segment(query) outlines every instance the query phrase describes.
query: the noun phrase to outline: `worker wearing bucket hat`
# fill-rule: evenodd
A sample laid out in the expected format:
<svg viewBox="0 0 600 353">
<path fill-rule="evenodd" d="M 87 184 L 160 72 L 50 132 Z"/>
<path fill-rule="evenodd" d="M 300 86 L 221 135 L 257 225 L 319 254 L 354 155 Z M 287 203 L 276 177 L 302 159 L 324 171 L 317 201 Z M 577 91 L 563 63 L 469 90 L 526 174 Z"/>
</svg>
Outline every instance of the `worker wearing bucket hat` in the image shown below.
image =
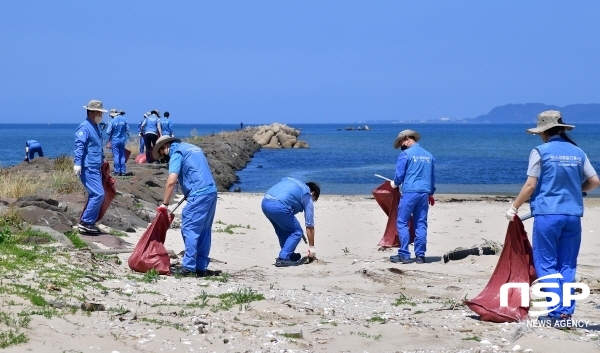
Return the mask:
<svg viewBox="0 0 600 353">
<path fill-rule="evenodd" d="M 160 113 L 156 110 L 152 110 L 149 115 L 145 116 L 140 128 L 144 130 L 144 137 L 146 153 L 146 163 L 154 163 L 153 154 L 153 149 L 158 139 L 162 134 L 161 130 L 160 121 Z"/>
<path fill-rule="evenodd" d="M 402 150 L 396 162 L 396 169 L 394 178 L 390 183 L 393 188 L 402 185 L 401 190 L 402 195 L 398 209 L 397 227 L 400 245 L 398 254 L 390 257 L 390 262 L 401 263 L 411 263 L 409 247 L 410 236 L 408 223 L 412 215 L 415 226 L 415 238 L 414 242 L 415 262 L 421 264 L 425 262 L 425 255 L 427 239 L 427 230 L 428 224 L 427 220 L 429 205 L 434 205 L 433 195 L 435 191 L 434 166 L 434 157 L 417 143 L 421 137 L 419 133 L 413 130 L 402 130 L 394 142 L 394 148 Z"/>
<path fill-rule="evenodd" d="M 221 272 L 208 270 L 211 241 L 211 230 L 217 203 L 217 189 L 209 166 L 202 149 L 194 145 L 183 142 L 178 138 L 167 136 L 163 136 L 158 139 L 152 151 L 153 158 L 157 160 L 166 159 L 169 163 L 169 172 L 163 198 L 163 203 L 160 207 L 167 208 L 174 193 L 175 186 L 178 182 L 186 198 L 187 203 L 182 212 L 182 220 L 181 231 L 184 243 L 185 251 L 182 261 L 182 267 L 174 270 L 174 273 L 184 276 L 196 276 L 200 277 L 220 275 Z"/>
<path fill-rule="evenodd" d="M 101 167 L 104 160 L 102 134 L 97 124 L 102 123 L 103 113 L 107 112 L 103 107 L 102 102 L 97 100 L 91 100 L 86 106 L 82 106 L 87 110 L 87 119 L 79 125 L 75 134 L 74 173 L 79 176 L 81 181 L 86 189 L 88 194 L 88 200 L 81 216 L 78 227 L 81 234 L 96 235 L 101 231 L 95 226 L 104 198 L 104 189 L 102 183 L 102 178 Z"/>
<path fill-rule="evenodd" d="M 129 126 L 124 116 L 119 114 L 115 108 L 110 114 L 113 118 L 109 123 L 108 127 L 106 132 L 111 143 L 111 149 L 113 156 L 114 168 L 113 173 L 116 175 L 126 175 L 126 163 L 125 146 L 130 134 Z"/>
<path fill-rule="evenodd" d="M 581 242 L 581 219 L 584 209 L 582 193 L 592 190 L 600 185 L 600 180 L 585 153 L 566 135 L 566 131 L 571 131 L 575 126 L 565 124 L 559 111 L 549 110 L 539 114 L 536 128 L 526 129 L 529 134 L 538 134 L 544 143 L 531 150 L 526 181 L 519 194 L 506 213 L 508 220 L 513 221 L 520 207 L 529 199 L 531 212 L 534 218 L 532 238 L 533 260 L 537 276 L 541 277 L 559 273 L 563 278 L 543 280 L 548 283 L 555 283 L 556 288 L 546 290 L 556 293 L 560 299 L 559 304 L 547 308 L 552 310 L 543 320 L 553 322 L 570 320 L 575 308 L 575 302 L 563 303 L 562 283 L 573 283 L 575 279 L 577 259 Z"/>
</svg>

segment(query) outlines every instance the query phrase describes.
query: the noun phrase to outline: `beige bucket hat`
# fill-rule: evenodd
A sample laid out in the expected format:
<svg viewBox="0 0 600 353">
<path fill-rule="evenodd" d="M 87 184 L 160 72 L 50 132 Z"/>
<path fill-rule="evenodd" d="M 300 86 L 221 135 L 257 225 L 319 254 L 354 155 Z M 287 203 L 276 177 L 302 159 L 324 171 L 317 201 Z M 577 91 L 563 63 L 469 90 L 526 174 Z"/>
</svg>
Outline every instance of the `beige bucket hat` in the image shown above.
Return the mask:
<svg viewBox="0 0 600 353">
<path fill-rule="evenodd" d="M 112 117 L 114 117 L 120 114 L 118 112 L 117 109 L 113 109 L 115 108 L 111 109 L 109 115 Z"/>
<path fill-rule="evenodd" d="M 159 151 L 162 147 L 164 144 L 175 141 L 177 142 L 181 142 L 181 139 L 169 136 L 161 136 L 157 141 L 152 151 L 152 155 L 155 160 L 159 160 L 162 158 L 159 153 Z"/>
<path fill-rule="evenodd" d="M 537 127 L 535 128 L 527 129 L 527 132 L 531 134 L 538 134 L 549 129 L 553 127 L 560 126 L 564 127 L 568 131 L 572 130 L 575 126 L 571 125 L 567 125 L 563 123 L 561 113 L 558 111 L 553 110 L 549 110 L 543 112 L 538 115 Z"/>
<path fill-rule="evenodd" d="M 402 140 L 407 137 L 413 137 L 417 142 L 419 141 L 421 137 L 419 133 L 413 130 L 408 129 L 400 132 L 398 136 L 394 142 L 394 148 L 397 149 L 400 147 L 401 143 Z"/>
<path fill-rule="evenodd" d="M 88 104 L 87 106 L 83 106 L 85 109 L 93 111 L 99 111 L 105 113 L 108 111 L 104 109 L 103 110 L 103 105 L 101 101 L 95 100 L 91 100 Z"/>
</svg>

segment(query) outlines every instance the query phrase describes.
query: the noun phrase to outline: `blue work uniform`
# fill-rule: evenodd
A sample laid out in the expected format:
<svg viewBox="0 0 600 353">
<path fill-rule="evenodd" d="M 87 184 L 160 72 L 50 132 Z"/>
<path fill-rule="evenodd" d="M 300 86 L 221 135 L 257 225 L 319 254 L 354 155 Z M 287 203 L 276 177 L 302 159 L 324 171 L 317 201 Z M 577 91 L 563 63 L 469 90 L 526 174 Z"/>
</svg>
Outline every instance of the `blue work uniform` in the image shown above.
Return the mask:
<svg viewBox="0 0 600 353">
<path fill-rule="evenodd" d="M 149 163 L 155 162 L 152 156 L 152 150 L 157 140 L 160 136 L 159 127 L 160 122 L 160 118 L 153 114 L 145 118 L 145 120 L 142 123 L 142 127 L 144 130 L 144 135 L 146 155 L 146 162 Z"/>
<path fill-rule="evenodd" d="M 31 161 L 35 156 L 35 153 L 37 153 L 39 158 L 40 157 L 44 157 L 41 144 L 38 141 L 34 140 L 29 140 L 25 142 L 27 143 L 26 144 L 27 160 Z"/>
<path fill-rule="evenodd" d="M 164 119 L 160 119 L 161 131 L 161 136 L 173 136 L 172 122 L 171 120 L 167 118 L 162 118 Z"/>
<path fill-rule="evenodd" d="M 581 242 L 581 218 L 583 214 L 583 207 L 582 184 L 587 178 L 596 174 L 586 176 L 584 170 L 587 157 L 581 149 L 558 136 L 552 136 L 549 141 L 535 148 L 539 157 L 540 169 L 535 172 L 528 171 L 528 175 L 538 178 L 535 189 L 530 200 L 531 213 L 534 217 L 532 240 L 534 266 L 538 277 L 560 273 L 563 279 L 546 279 L 541 281 L 547 283 L 556 283 L 558 288 L 546 288 L 545 291 L 557 293 L 560 299 L 559 305 L 547 308 L 553 310 L 547 315 L 556 318 L 560 318 L 561 314 L 572 315 L 576 307 L 574 300 L 568 305 L 562 301 L 563 296 L 562 289 L 564 283 L 571 283 L 575 282 L 577 259 Z M 532 156 L 536 154 L 532 150 Z"/>
<path fill-rule="evenodd" d="M 434 165 L 434 157 L 417 143 L 414 143 L 408 148 L 400 153 L 397 161 L 394 182 L 397 185 L 401 185 L 402 194 L 398 209 L 397 227 L 400 245 L 398 252 L 399 257 L 407 259 L 410 258 L 409 244 L 410 240 L 410 236 L 408 224 L 412 214 L 415 226 L 414 252 L 416 257 L 423 257 L 426 251 L 427 235 L 427 229 L 428 225 L 427 220 L 429 205 L 428 200 L 429 196 L 434 194 L 435 190 Z"/>
<path fill-rule="evenodd" d="M 87 119 L 79 125 L 76 131 L 75 136 L 74 165 L 81 166 L 81 172 L 80 179 L 88 193 L 88 201 L 86 207 L 81 216 L 81 221 L 83 224 L 92 225 L 96 223 L 104 198 L 104 190 L 102 182 L 101 167 L 104 160 L 102 137 L 101 133 L 97 125 Z"/>
<path fill-rule="evenodd" d="M 113 154 L 114 168 L 114 174 L 126 174 L 126 166 L 125 145 L 130 133 L 128 124 L 124 116 L 118 116 L 113 119 L 110 122 L 107 129 L 107 134 L 111 142 L 111 149 Z"/>
<path fill-rule="evenodd" d="M 286 260 L 293 260 L 289 257 L 292 256 L 303 235 L 303 230 L 295 215 L 300 212 L 304 212 L 306 227 L 314 227 L 314 206 L 310 189 L 306 184 L 293 178 L 283 178 L 282 180 L 267 191 L 262 201 L 262 210 L 273 226 L 277 235 L 281 249 L 278 258 Z"/>
<path fill-rule="evenodd" d="M 139 152 L 140 154 L 144 153 L 145 140 L 144 139 L 144 128 L 143 124 L 145 119 L 145 117 L 144 117 L 138 126 L 139 133 L 140 137 L 139 146 Z"/>
<path fill-rule="evenodd" d="M 209 264 L 209 256 L 211 244 L 211 230 L 217 203 L 217 189 L 209 166 L 202 149 L 194 145 L 183 142 L 172 142 L 169 151 L 169 174 L 176 173 L 183 192 L 187 199 L 187 203 L 182 212 L 182 222 L 181 231 L 185 248 L 185 253 L 182 260 L 182 266 L 190 271 L 205 271 Z"/>
</svg>

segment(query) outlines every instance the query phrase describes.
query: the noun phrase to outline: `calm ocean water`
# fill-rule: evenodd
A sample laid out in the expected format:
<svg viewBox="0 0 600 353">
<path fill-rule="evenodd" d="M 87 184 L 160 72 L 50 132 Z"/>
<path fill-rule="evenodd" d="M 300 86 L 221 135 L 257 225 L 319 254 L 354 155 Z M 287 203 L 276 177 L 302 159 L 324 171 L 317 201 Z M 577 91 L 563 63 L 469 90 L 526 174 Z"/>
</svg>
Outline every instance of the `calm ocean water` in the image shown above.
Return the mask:
<svg viewBox="0 0 600 353">
<path fill-rule="evenodd" d="M 527 161 L 531 149 L 542 142 L 538 136 L 526 134 L 525 129 L 534 125 L 509 124 L 373 124 L 370 131 L 343 131 L 344 126 L 360 126 L 356 124 L 291 124 L 302 131 L 300 138 L 310 143 L 310 149 L 284 149 L 274 150 L 264 149 L 257 153 L 244 170 L 237 172 L 241 181 L 232 187 L 241 187 L 243 192 L 264 192 L 283 177 L 290 176 L 306 181 L 312 180 L 320 183 L 323 194 L 343 194 L 347 195 L 368 194 L 383 181 L 373 176 L 375 173 L 392 178 L 399 150 L 395 150 L 392 145 L 399 131 L 408 128 L 416 130 L 422 135 L 421 145 L 436 157 L 436 183 L 438 193 L 466 193 L 517 194 L 526 178 Z M 21 162 L 24 155 L 24 144 L 27 139 L 36 139 L 41 143 L 47 156 L 54 157 L 63 153 L 72 155 L 75 124 L 53 125 L 30 125 L 0 124 L 0 130 L 5 142 L 0 147 L 0 162 L 2 166 L 10 166 Z M 586 152 L 596 170 L 600 172 L 600 124 L 579 124 L 569 135 Z M 183 137 L 190 136 L 193 129 L 199 135 L 235 130 L 239 124 L 207 125 L 175 125 L 175 135 Z M 591 194 L 600 197 L 600 189 Z"/>
</svg>

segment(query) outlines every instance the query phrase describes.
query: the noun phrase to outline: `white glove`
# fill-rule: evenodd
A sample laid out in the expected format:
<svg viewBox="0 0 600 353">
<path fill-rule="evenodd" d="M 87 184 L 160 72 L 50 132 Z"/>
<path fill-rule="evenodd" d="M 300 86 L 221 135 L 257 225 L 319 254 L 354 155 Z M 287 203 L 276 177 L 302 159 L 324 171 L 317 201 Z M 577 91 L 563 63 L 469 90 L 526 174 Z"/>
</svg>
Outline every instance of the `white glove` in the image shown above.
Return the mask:
<svg viewBox="0 0 600 353">
<path fill-rule="evenodd" d="M 76 176 L 80 176 L 81 174 L 81 166 L 75 165 L 74 166 L 73 170 L 75 175 Z"/>
<path fill-rule="evenodd" d="M 316 250 L 314 246 L 309 246 L 308 253 L 308 257 L 311 258 L 315 258 L 316 256 Z"/>
<path fill-rule="evenodd" d="M 518 212 L 518 209 L 516 208 L 511 204 L 511 205 L 507 212 L 506 213 L 506 217 L 509 221 L 513 221 L 513 220 L 515 216 Z"/>
<path fill-rule="evenodd" d="M 395 184 L 393 180 L 392 181 L 391 179 L 390 184 L 392 188 L 396 188 L 399 186 Z"/>
<path fill-rule="evenodd" d="M 166 205 L 163 203 L 162 202 L 160 206 L 159 204 L 159 208 L 163 208 L 167 210 L 168 212 L 169 210 L 168 205 Z"/>
</svg>

